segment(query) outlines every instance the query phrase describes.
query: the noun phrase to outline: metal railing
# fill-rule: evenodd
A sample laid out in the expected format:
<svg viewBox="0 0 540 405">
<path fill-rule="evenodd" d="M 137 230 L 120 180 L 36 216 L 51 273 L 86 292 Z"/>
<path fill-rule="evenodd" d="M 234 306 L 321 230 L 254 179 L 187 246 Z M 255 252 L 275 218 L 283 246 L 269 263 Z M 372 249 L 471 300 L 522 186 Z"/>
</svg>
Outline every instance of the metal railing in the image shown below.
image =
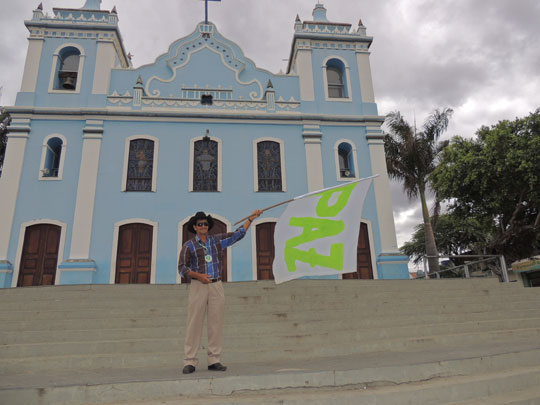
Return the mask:
<svg viewBox="0 0 540 405">
<path fill-rule="evenodd" d="M 436 272 L 428 272 L 428 260 L 434 256 L 423 256 L 424 272 L 422 275 L 417 275 L 416 279 L 427 279 L 434 278 L 438 279 L 445 278 L 467 278 L 490 277 L 498 277 L 501 282 L 509 282 L 508 271 L 505 260 L 503 255 L 455 255 L 451 256 L 440 256 L 436 259 L 442 259 L 447 258 L 452 266 L 444 268 Z M 453 265 L 451 259 L 459 259 L 464 261 L 465 263 L 458 265 Z"/>
</svg>

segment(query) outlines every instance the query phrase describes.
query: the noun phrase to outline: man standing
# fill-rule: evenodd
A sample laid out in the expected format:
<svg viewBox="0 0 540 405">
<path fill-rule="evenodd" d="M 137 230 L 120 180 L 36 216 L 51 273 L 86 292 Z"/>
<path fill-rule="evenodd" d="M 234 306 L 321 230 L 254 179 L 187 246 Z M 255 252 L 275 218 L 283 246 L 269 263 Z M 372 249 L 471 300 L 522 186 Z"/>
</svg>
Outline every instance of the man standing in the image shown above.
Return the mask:
<svg viewBox="0 0 540 405">
<path fill-rule="evenodd" d="M 222 344 L 222 332 L 225 300 L 223 287 L 221 282 L 222 262 L 222 253 L 225 249 L 243 238 L 252 221 L 261 215 L 262 211 L 256 209 L 249 217 L 247 221 L 234 232 L 215 235 L 209 235 L 208 232 L 212 229 L 214 222 L 213 218 L 203 212 L 198 212 L 189 220 L 187 228 L 191 232 L 196 234 L 195 238 L 188 240 L 183 246 L 180 253 L 178 268 L 181 275 L 192 279 L 189 289 L 187 330 L 184 349 L 185 355 L 183 373 L 188 374 L 193 373 L 198 363 L 197 354 L 201 341 L 204 317 L 207 310 L 208 354 L 208 369 L 215 371 L 225 371 L 226 367 L 220 363 Z"/>
</svg>

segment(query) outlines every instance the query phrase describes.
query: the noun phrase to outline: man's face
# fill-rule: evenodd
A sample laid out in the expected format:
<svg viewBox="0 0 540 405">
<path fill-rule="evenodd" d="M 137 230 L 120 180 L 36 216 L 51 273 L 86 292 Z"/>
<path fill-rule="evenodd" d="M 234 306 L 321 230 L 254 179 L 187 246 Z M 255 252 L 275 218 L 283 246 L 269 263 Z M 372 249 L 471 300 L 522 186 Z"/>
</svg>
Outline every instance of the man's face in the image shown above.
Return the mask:
<svg viewBox="0 0 540 405">
<path fill-rule="evenodd" d="M 198 220 L 195 225 L 195 230 L 196 230 L 198 235 L 207 235 L 208 233 L 209 228 L 208 225 L 208 221 L 205 219 L 200 219 L 202 220 Z"/>
</svg>

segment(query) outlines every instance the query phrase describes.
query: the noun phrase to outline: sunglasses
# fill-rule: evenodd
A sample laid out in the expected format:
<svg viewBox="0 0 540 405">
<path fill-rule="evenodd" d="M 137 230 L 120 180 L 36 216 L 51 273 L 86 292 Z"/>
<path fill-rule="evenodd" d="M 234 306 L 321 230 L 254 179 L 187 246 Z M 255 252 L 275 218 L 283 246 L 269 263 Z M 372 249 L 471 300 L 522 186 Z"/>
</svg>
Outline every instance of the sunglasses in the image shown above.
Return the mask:
<svg viewBox="0 0 540 405">
<path fill-rule="evenodd" d="M 196 225 L 199 227 L 206 226 L 207 228 L 209 224 L 206 222 L 198 222 Z"/>
</svg>

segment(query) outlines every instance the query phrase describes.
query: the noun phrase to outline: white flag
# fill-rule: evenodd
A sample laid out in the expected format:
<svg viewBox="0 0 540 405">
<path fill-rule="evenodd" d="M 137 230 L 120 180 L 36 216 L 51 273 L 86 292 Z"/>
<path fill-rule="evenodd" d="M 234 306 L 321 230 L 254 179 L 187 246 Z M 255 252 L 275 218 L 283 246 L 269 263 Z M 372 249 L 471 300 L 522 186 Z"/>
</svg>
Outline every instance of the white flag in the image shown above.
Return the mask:
<svg viewBox="0 0 540 405">
<path fill-rule="evenodd" d="M 363 203 L 374 176 L 310 193 L 297 197 L 287 206 L 276 225 L 274 234 L 275 256 L 273 264 L 273 272 L 276 284 L 306 276 L 318 276 L 343 274 L 357 271 L 357 247 Z"/>
</svg>

